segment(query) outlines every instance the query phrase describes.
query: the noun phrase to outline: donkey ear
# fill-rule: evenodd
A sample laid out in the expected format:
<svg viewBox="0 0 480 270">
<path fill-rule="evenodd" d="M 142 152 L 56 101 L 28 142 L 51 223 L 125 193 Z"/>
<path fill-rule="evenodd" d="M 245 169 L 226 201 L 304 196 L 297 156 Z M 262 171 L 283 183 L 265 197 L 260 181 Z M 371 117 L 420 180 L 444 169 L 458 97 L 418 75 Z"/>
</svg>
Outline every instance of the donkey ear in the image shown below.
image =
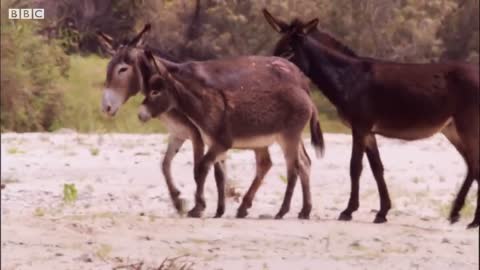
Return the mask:
<svg viewBox="0 0 480 270">
<path fill-rule="evenodd" d="M 163 65 L 160 67 L 155 58 L 153 54 L 149 49 L 145 49 L 144 52 L 144 54 L 147 60 L 153 63 L 154 66 L 156 71 L 160 76 L 164 76 L 166 71 Z"/>
<path fill-rule="evenodd" d="M 148 22 L 144 27 L 141 32 L 130 41 L 128 45 L 133 46 L 141 46 L 144 44 L 145 40 L 145 34 L 149 32 L 151 28 L 151 26 Z"/>
<path fill-rule="evenodd" d="M 147 60 L 153 63 L 153 64 L 155 68 L 159 75 L 160 74 L 161 74 L 160 70 L 155 60 L 153 53 L 149 49 L 145 49 L 144 52 L 144 54 Z"/>
<path fill-rule="evenodd" d="M 115 51 L 113 48 L 113 38 L 112 38 L 108 35 L 100 31 L 96 31 L 96 36 L 101 46 L 108 54 L 112 55 L 116 52 Z"/>
<path fill-rule="evenodd" d="M 152 92 L 155 91 L 158 93 L 159 92 L 165 87 L 165 83 L 163 78 L 158 74 L 154 74 L 149 80 L 149 90 L 150 88 Z M 155 94 L 152 95 L 155 96 Z"/>
<path fill-rule="evenodd" d="M 303 25 L 302 29 L 304 34 L 308 34 L 317 29 L 317 26 L 319 22 L 319 20 L 320 19 L 316 18 L 312 20 Z"/>
<path fill-rule="evenodd" d="M 285 22 L 272 16 L 269 11 L 265 8 L 263 9 L 262 10 L 263 14 L 268 23 L 272 26 L 273 29 L 279 33 L 285 32 L 287 30 L 288 26 L 289 25 Z"/>
</svg>

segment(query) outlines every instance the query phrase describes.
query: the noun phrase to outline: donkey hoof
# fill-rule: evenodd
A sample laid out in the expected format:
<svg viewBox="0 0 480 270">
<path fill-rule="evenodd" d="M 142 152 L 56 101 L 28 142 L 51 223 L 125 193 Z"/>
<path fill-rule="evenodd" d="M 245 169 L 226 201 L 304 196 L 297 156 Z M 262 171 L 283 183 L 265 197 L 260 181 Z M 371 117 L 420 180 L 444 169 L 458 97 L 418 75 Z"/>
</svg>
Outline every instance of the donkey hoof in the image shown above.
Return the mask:
<svg viewBox="0 0 480 270">
<path fill-rule="evenodd" d="M 248 211 L 245 209 L 241 208 L 240 207 L 237 211 L 236 217 L 239 218 L 244 218 L 248 215 Z"/>
<path fill-rule="evenodd" d="M 460 217 L 461 216 L 457 213 L 458 214 L 451 214 L 449 218 L 450 223 L 453 224 L 459 221 Z"/>
<path fill-rule="evenodd" d="M 302 211 L 300 213 L 299 211 L 298 218 L 301 219 L 307 220 L 311 217 L 309 217 L 310 215 L 309 213 Z"/>
<path fill-rule="evenodd" d="M 285 213 L 280 212 L 275 215 L 275 219 L 280 220 L 278 219 L 282 219 L 285 214 Z"/>
<path fill-rule="evenodd" d="M 348 221 L 352 220 L 352 215 L 348 213 L 342 212 L 338 218 L 338 220 L 343 221 Z"/>
<path fill-rule="evenodd" d="M 183 199 L 177 198 L 179 199 L 174 200 L 174 206 L 178 213 L 183 214 L 185 213 L 185 209 L 186 201 Z"/>
<path fill-rule="evenodd" d="M 480 223 L 478 219 L 475 219 L 474 221 L 469 224 L 468 223 L 467 229 L 473 229 L 479 227 L 479 223 Z"/>
<path fill-rule="evenodd" d="M 198 210 L 194 208 L 195 209 L 190 210 L 187 215 L 188 215 L 188 217 L 196 218 L 200 218 L 202 215 L 202 211 Z"/>
<path fill-rule="evenodd" d="M 386 217 L 382 215 L 379 215 L 377 214 L 373 222 L 373 223 L 377 224 L 386 223 L 387 221 Z"/>
<path fill-rule="evenodd" d="M 285 214 L 289 212 L 289 208 L 284 208 L 282 207 L 277 214 L 276 213 L 275 219 L 281 219 L 283 218 Z"/>
<path fill-rule="evenodd" d="M 218 218 L 222 217 L 225 211 L 225 209 L 223 208 L 218 208 L 214 217 L 214 218 Z"/>
</svg>

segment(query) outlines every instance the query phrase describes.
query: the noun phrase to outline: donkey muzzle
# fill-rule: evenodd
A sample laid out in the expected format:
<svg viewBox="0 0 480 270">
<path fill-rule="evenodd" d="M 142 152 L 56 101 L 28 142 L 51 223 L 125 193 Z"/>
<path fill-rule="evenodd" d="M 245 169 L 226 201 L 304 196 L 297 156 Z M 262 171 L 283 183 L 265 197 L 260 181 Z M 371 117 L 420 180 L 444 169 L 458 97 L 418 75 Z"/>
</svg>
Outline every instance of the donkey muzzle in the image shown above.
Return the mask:
<svg viewBox="0 0 480 270">
<path fill-rule="evenodd" d="M 152 118 L 152 115 L 148 109 L 145 105 L 141 105 L 139 109 L 138 116 L 138 118 L 141 122 L 145 122 L 144 123 L 148 121 Z"/>
<path fill-rule="evenodd" d="M 107 88 L 103 90 L 102 100 L 101 105 L 103 113 L 107 114 L 109 116 L 113 117 L 124 102 L 125 98 L 123 97 L 114 90 L 109 88 Z"/>
</svg>

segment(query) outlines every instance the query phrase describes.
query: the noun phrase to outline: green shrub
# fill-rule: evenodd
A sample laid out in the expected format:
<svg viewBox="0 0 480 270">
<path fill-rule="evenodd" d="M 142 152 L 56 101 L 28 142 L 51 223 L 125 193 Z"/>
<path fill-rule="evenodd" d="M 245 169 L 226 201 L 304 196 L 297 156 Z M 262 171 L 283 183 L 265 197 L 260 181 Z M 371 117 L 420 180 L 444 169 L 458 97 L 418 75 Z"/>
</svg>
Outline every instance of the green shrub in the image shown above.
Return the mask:
<svg viewBox="0 0 480 270">
<path fill-rule="evenodd" d="M 24 22 L 17 20 L 9 20 L 2 15 L 1 22 L 2 26 L 1 31 L 1 100 L 0 108 L 1 112 L 1 131 L 9 130 L 20 132 L 50 130 L 56 116 L 62 109 L 62 93 L 59 82 L 66 73 L 69 64 L 68 59 L 62 50 L 54 41 L 46 39 L 35 33 L 38 28 L 34 20 L 28 20 Z M 2 5 L 2 14 L 7 14 L 7 5 Z"/>
</svg>

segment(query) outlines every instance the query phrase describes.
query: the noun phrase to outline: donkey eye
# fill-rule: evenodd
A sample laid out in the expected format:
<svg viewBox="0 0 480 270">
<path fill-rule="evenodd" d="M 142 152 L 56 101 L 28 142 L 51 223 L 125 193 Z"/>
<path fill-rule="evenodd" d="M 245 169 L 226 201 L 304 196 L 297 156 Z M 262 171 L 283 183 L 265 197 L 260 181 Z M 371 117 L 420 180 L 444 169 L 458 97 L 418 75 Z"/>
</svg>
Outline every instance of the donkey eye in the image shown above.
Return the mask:
<svg viewBox="0 0 480 270">
<path fill-rule="evenodd" d="M 161 91 L 157 90 L 152 90 L 150 94 L 151 97 L 155 97 L 161 94 Z"/>
<path fill-rule="evenodd" d="M 125 67 L 121 67 L 123 68 L 120 68 L 118 72 L 119 74 L 127 70 L 129 68 Z"/>
</svg>

